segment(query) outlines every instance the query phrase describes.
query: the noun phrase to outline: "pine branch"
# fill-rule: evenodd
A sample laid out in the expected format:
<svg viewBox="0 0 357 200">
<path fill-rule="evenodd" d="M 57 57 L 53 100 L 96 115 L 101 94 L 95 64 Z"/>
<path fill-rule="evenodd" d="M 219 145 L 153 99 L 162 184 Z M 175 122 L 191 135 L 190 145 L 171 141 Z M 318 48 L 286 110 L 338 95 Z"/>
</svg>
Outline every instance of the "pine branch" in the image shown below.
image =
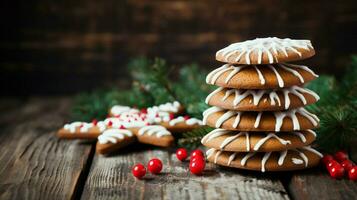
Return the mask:
<svg viewBox="0 0 357 200">
<path fill-rule="evenodd" d="M 196 148 L 200 146 L 201 144 L 201 139 L 207 134 L 211 131 L 213 130 L 213 128 L 206 126 L 205 126 L 193 130 L 189 132 L 183 133 L 183 137 L 178 140 L 179 147 L 180 146 L 181 146 L 191 150 Z"/>
</svg>

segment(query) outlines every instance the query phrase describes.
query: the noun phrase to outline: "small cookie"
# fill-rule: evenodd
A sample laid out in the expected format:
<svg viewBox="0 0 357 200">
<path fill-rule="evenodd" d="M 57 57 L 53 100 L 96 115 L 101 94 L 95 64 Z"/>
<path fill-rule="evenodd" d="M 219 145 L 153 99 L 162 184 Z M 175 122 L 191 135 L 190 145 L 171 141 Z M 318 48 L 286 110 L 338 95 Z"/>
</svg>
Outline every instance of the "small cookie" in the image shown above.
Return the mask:
<svg viewBox="0 0 357 200">
<path fill-rule="evenodd" d="M 319 96 L 314 92 L 310 90 L 296 86 L 293 86 L 289 88 L 266 90 L 251 90 L 233 89 L 220 87 L 207 96 L 206 101 L 207 104 L 231 110 L 244 111 L 275 111 L 284 110 L 301 107 L 305 105 L 311 104 L 316 102 L 319 100 Z"/>
<path fill-rule="evenodd" d="M 248 152 L 250 153 L 242 152 L 226 152 L 213 149 L 209 149 L 206 154 L 208 161 L 213 162 L 217 164 L 230 167 L 260 171 L 264 172 L 267 171 L 286 171 L 302 169 L 309 168 L 318 165 L 320 160 L 323 155 L 314 149 L 308 146 L 296 149 L 292 149 L 278 152 Z"/>
<path fill-rule="evenodd" d="M 287 87 L 291 87 L 295 85 L 299 86 L 312 80 L 318 77 L 314 72 L 307 67 L 302 65 L 287 64 L 262 65 L 241 65 L 237 66 L 226 64 L 221 67 L 214 70 L 207 75 L 206 80 L 207 84 L 215 85 L 223 87 L 241 89 L 273 89 Z"/>
<path fill-rule="evenodd" d="M 298 132 L 276 132 L 278 133 L 270 132 L 240 132 L 232 131 L 221 129 L 215 129 L 202 138 L 201 143 L 205 146 L 211 148 L 218 149 L 223 151 L 244 152 L 261 152 L 282 151 L 282 150 L 298 148 L 311 144 L 315 140 L 316 136 L 315 132 L 311 130 L 302 131 Z"/>
<path fill-rule="evenodd" d="M 160 123 L 163 126 L 171 132 L 174 133 L 178 133 L 190 131 L 196 128 L 198 128 L 202 126 L 202 121 L 198 119 L 180 116 L 175 118 L 168 120 L 170 121 L 164 121 Z"/>
<path fill-rule="evenodd" d="M 270 37 L 266 38 L 258 38 L 253 40 L 249 40 L 242 42 L 234 43 L 220 50 L 216 54 L 216 60 L 223 62 L 235 64 L 267 64 L 287 62 L 301 60 L 311 57 L 315 54 L 315 52 L 310 40 L 298 40 L 286 38 L 282 39 L 274 37 Z"/>
<path fill-rule="evenodd" d="M 63 128 L 62 128 L 57 132 L 57 136 L 60 138 L 65 139 L 97 139 L 97 138 L 107 127 L 104 123 L 104 122 L 93 123 L 81 122 L 73 122 L 69 124 L 65 124 Z"/>
<path fill-rule="evenodd" d="M 97 153 L 102 154 L 108 154 L 113 152 L 130 144 L 134 142 L 136 139 L 135 135 L 130 130 L 126 129 L 111 128 L 106 130 L 98 137 L 98 141 L 96 147 L 96 149 Z"/>
<path fill-rule="evenodd" d="M 173 145 L 174 143 L 174 138 L 170 132 L 164 127 L 159 125 L 152 125 L 148 126 L 145 126 L 135 130 L 134 133 L 137 137 L 138 141 L 141 143 L 149 144 L 162 147 L 168 147 Z"/>
<path fill-rule="evenodd" d="M 221 128 L 229 130 L 250 131 L 273 131 L 277 132 L 282 131 L 286 131 L 303 130 L 317 128 L 319 124 L 319 120 L 317 116 L 309 112 L 303 108 L 300 108 L 292 110 L 271 112 L 243 112 L 237 111 L 227 110 L 217 107 L 212 107 L 203 112 L 203 123 L 208 125 L 212 127 Z"/>
</svg>

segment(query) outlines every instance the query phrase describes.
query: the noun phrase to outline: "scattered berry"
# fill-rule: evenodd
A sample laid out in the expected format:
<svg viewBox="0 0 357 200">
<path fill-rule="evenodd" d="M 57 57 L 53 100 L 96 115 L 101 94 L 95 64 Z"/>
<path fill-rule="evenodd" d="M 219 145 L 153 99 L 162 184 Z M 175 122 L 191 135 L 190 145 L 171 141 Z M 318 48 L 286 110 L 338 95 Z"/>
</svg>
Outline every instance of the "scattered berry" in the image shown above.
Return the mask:
<svg viewBox="0 0 357 200">
<path fill-rule="evenodd" d="M 203 157 L 197 156 L 195 157 L 194 157 L 190 159 L 190 163 L 195 162 L 198 160 L 200 161 L 204 161 L 205 163 L 205 158 Z"/>
<path fill-rule="evenodd" d="M 347 159 L 348 159 L 348 155 L 343 151 L 339 151 L 334 154 L 334 158 L 339 162 L 341 162 Z"/>
<path fill-rule="evenodd" d="M 326 167 L 329 171 L 333 166 L 337 165 L 341 166 L 340 165 L 337 161 L 333 160 L 331 160 L 326 166 Z"/>
<path fill-rule="evenodd" d="M 145 165 L 139 164 L 138 164 L 134 166 L 132 170 L 132 174 L 137 178 L 140 179 L 146 174 L 146 170 L 144 166 Z"/>
<path fill-rule="evenodd" d="M 334 160 L 333 156 L 331 155 L 327 154 L 323 156 L 322 161 L 326 166 L 330 161 Z"/>
<path fill-rule="evenodd" d="M 338 164 L 337 166 L 336 164 L 332 166 L 329 170 L 330 176 L 334 178 L 338 179 L 343 177 L 345 172 L 344 168 L 340 165 Z"/>
<path fill-rule="evenodd" d="M 343 168 L 347 171 L 348 171 L 353 167 L 353 163 L 349 160 L 345 160 L 340 163 Z"/>
<path fill-rule="evenodd" d="M 205 166 L 205 161 L 201 160 L 197 158 L 194 162 L 190 162 L 189 168 L 192 174 L 199 175 L 201 175 L 204 170 Z"/>
<path fill-rule="evenodd" d="M 190 155 L 190 159 L 191 159 L 198 156 L 203 158 L 204 156 L 203 152 L 201 150 L 197 149 L 193 151 L 192 151 Z"/>
<path fill-rule="evenodd" d="M 95 127 L 96 126 L 98 122 L 95 118 L 94 120 L 93 118 L 92 123 Z"/>
<path fill-rule="evenodd" d="M 357 166 L 355 166 L 351 168 L 348 172 L 349 179 L 355 181 L 357 180 Z"/>
<path fill-rule="evenodd" d="M 179 148 L 178 150 L 177 148 L 176 155 L 177 159 L 181 161 L 184 161 L 187 157 L 187 150 L 183 148 Z"/>
<path fill-rule="evenodd" d="M 162 164 L 161 160 L 160 160 L 156 158 L 152 159 L 151 159 L 148 164 L 148 166 L 147 166 L 149 171 L 153 174 L 159 174 L 161 172 L 162 168 Z"/>
</svg>

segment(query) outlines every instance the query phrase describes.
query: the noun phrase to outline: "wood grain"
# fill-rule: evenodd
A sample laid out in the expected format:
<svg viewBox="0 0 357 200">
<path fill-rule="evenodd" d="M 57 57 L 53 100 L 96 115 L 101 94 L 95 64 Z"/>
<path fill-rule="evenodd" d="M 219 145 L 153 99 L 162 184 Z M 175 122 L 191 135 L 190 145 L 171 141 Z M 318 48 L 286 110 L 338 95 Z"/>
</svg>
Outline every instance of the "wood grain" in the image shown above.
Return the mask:
<svg viewBox="0 0 357 200">
<path fill-rule="evenodd" d="M 174 152 L 160 149 L 150 149 L 150 147 L 142 148 L 140 144 L 135 147 L 130 147 L 124 150 L 119 154 L 108 157 L 97 155 L 94 158 L 90 173 L 84 188 L 82 199 L 288 199 L 288 196 L 281 183 L 277 178 L 269 174 L 251 173 L 223 168 L 219 168 L 210 163 L 206 168 L 204 176 L 191 175 L 188 170 L 188 162 L 182 163 L 176 159 Z M 146 164 L 152 157 L 157 157 L 161 159 L 164 165 L 163 171 L 160 175 L 154 176 L 148 173 L 144 180 L 138 180 L 133 177 L 131 173 L 131 167 L 136 163 L 141 163 Z"/>
<path fill-rule="evenodd" d="M 55 137 L 55 132 L 63 123 L 64 118 L 67 117 L 68 109 L 71 102 L 67 99 L 37 99 L 23 106 L 20 111 L 15 111 L 20 119 L 12 119 L 12 123 L 2 129 L 0 133 L 0 199 L 66 199 L 75 198 L 77 188 L 77 184 L 83 176 L 83 170 L 84 170 L 91 152 L 92 146 L 73 141 L 68 141 L 60 140 Z M 12 118 L 10 112 L 8 117 Z"/>
</svg>

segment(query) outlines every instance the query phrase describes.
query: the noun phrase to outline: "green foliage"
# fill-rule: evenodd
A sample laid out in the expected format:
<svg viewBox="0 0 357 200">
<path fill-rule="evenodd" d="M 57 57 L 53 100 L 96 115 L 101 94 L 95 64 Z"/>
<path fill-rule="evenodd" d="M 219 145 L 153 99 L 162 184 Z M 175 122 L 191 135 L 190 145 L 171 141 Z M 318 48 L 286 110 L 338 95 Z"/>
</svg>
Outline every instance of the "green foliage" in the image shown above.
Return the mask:
<svg viewBox="0 0 357 200">
<path fill-rule="evenodd" d="M 190 150 L 194 149 L 200 146 L 201 144 L 201 139 L 209 132 L 213 130 L 213 128 L 206 126 L 205 126 L 193 130 L 189 132 L 183 133 L 183 137 L 178 140 L 178 145 L 186 148 Z"/>
<path fill-rule="evenodd" d="M 318 148 L 327 152 L 332 152 L 338 149 L 349 149 L 351 144 L 350 141 L 357 137 L 357 103 L 357 57 L 353 56 L 351 65 L 347 69 L 344 76 L 340 80 L 336 80 L 333 76 L 322 76 L 307 85 L 307 87 L 318 93 L 321 99 L 316 104 L 308 106 L 307 109 L 317 114 L 320 119 L 320 127 L 317 131 L 317 140 Z"/>
</svg>

